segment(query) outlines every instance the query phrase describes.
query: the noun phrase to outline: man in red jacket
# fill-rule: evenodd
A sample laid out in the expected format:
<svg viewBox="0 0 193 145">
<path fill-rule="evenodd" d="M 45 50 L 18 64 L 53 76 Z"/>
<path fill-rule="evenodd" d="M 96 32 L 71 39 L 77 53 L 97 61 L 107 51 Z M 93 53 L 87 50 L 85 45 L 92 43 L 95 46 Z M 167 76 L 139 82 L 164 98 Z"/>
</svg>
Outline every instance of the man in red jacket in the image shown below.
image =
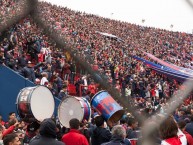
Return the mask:
<svg viewBox="0 0 193 145">
<path fill-rule="evenodd" d="M 81 134 L 79 130 L 78 130 L 80 126 L 80 123 L 78 119 L 74 118 L 75 119 L 71 119 L 69 123 L 70 127 L 70 129 L 69 133 L 65 134 L 62 138 L 62 142 L 63 142 L 67 145 L 89 145 L 87 140 L 85 136 Z"/>
</svg>

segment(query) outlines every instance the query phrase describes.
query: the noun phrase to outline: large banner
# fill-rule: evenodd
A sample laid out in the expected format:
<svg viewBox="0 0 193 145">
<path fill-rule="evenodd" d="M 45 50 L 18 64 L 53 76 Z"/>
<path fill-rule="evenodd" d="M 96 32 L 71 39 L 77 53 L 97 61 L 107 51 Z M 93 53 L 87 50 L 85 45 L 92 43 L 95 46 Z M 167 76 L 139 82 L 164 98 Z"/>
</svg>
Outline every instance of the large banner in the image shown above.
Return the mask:
<svg viewBox="0 0 193 145">
<path fill-rule="evenodd" d="M 162 65 L 170 68 L 181 72 L 189 75 L 193 76 L 193 70 L 186 68 L 177 66 L 173 64 L 169 63 L 166 62 L 160 59 L 149 53 L 143 51 L 144 55 L 145 54 L 150 58 Z"/>
<path fill-rule="evenodd" d="M 152 62 L 136 56 L 133 56 L 133 58 L 135 58 L 137 60 L 142 62 L 149 67 L 158 73 L 160 73 L 166 75 L 166 76 L 177 80 L 181 82 L 188 80 L 193 80 L 193 77 L 192 76 L 187 74 L 180 71 L 175 70 L 171 68 L 157 64 L 156 64 Z"/>
</svg>

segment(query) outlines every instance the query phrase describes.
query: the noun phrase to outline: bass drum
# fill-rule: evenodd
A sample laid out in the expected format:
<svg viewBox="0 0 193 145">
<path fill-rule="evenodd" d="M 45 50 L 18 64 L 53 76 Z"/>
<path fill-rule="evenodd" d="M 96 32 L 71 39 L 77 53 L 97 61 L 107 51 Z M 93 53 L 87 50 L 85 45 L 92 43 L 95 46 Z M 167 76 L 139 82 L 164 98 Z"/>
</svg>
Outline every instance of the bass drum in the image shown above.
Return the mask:
<svg viewBox="0 0 193 145">
<path fill-rule="evenodd" d="M 85 120 L 89 121 L 91 114 L 91 108 L 89 103 L 86 99 L 82 97 L 78 97 L 68 96 L 68 97 L 61 101 L 61 102 L 58 108 L 58 118 L 61 124 L 66 127 L 69 128 L 69 121 L 74 118 L 77 118 L 81 123 L 84 119 Z"/>
<path fill-rule="evenodd" d="M 103 90 L 99 92 L 94 95 L 91 101 L 91 105 L 99 114 L 103 116 L 103 118 L 108 122 L 106 123 L 112 124 L 116 123 L 121 119 L 124 114 L 123 106 L 122 108 L 112 97 L 107 91 Z"/>
<path fill-rule="evenodd" d="M 18 95 L 17 97 L 16 104 L 18 114 L 20 117 L 22 119 L 27 122 L 31 122 L 35 120 L 42 121 L 47 118 L 49 118 L 53 116 L 55 105 L 54 98 L 51 92 L 47 87 L 41 86 L 37 86 L 35 87 L 27 87 L 21 90 Z"/>
</svg>

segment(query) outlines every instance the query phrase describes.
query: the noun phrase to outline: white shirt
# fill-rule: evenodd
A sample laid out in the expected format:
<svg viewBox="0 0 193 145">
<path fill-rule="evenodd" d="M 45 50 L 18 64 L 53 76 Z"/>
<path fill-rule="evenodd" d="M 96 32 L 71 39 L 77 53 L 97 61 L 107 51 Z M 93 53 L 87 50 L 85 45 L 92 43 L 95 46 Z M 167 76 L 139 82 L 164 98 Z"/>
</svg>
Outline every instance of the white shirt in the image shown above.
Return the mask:
<svg viewBox="0 0 193 145">
<path fill-rule="evenodd" d="M 44 85 L 47 81 L 48 82 L 47 78 L 45 77 L 43 77 L 40 82 L 40 85 Z"/>
<path fill-rule="evenodd" d="M 187 145 L 187 141 L 186 137 L 183 132 L 179 129 L 178 128 L 178 133 L 177 134 L 182 144 L 180 145 Z M 172 145 L 174 144 L 170 144 L 163 140 L 161 143 L 161 145 Z"/>
</svg>

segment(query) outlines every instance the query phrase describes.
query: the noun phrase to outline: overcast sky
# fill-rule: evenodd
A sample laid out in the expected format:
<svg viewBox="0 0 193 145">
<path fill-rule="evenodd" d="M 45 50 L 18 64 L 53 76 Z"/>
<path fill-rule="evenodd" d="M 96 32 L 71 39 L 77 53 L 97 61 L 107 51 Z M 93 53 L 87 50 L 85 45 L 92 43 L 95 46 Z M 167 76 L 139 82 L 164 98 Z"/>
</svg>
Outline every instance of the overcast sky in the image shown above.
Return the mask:
<svg viewBox="0 0 193 145">
<path fill-rule="evenodd" d="M 96 14 L 100 16 L 108 17 L 113 19 L 117 19 L 128 22 L 143 25 L 150 26 L 167 29 L 168 30 L 186 32 L 192 33 L 193 31 L 193 8 L 190 7 L 187 2 L 188 0 L 44 0 L 45 1 L 50 2 L 54 4 L 65 6 L 74 10 L 84 11 L 88 13 Z M 142 19 L 146 19 L 144 23 L 142 23 Z M 173 28 L 169 27 L 173 24 Z M 193 0 L 189 0 L 190 1 L 193 1 Z"/>
</svg>

